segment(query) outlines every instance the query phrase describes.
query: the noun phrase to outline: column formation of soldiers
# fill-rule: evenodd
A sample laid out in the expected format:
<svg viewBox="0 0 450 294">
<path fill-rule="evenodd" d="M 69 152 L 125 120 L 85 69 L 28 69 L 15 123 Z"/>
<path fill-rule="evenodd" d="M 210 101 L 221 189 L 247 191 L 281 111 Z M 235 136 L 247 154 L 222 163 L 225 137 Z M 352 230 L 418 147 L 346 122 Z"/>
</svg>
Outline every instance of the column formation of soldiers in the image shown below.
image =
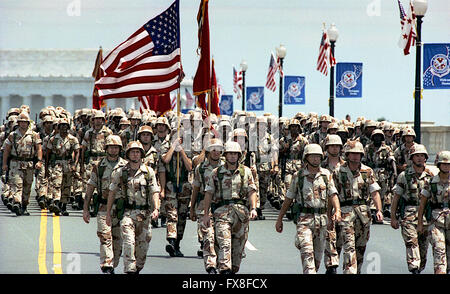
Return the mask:
<svg viewBox="0 0 450 294">
<path fill-rule="evenodd" d="M 113 273 L 123 253 L 125 273 L 139 273 L 144 266 L 153 228 L 165 227 L 167 244 L 165 248 L 170 257 L 182 257 L 181 244 L 188 218 L 197 222 L 198 256 L 203 258 L 206 273 L 238 273 L 243 256 L 249 229 L 249 220 L 264 220 L 263 210 L 272 207 L 279 211 L 275 231 L 283 232 L 283 217 L 293 220 L 297 227 L 295 246 L 299 249 L 304 273 L 318 272 L 323 252 L 326 273 L 335 274 L 343 251 L 343 273 L 360 273 L 372 223 L 383 223 L 383 218 L 388 217 L 394 230 L 401 226 L 405 243 L 408 269 L 413 273 L 420 273 L 425 267 L 428 242 L 432 244 L 436 274 L 449 272 L 449 151 L 443 151 L 435 158 L 439 173 L 435 174 L 425 166 L 428 155 L 425 146 L 414 143 L 415 135 L 413 128 L 384 121 L 378 122 L 359 117 L 353 122 L 311 112 L 307 114 L 300 112 L 291 118 L 274 116 L 268 113 L 258 117 L 253 113 L 238 110 L 231 116 L 210 116 L 203 120 L 201 110 L 192 110 L 178 117 L 172 110 L 158 117 L 154 111 L 113 109 L 106 112 L 85 108 L 76 110 L 73 116 L 63 108 L 50 106 L 41 110 L 35 122 L 31 120 L 29 106 L 24 105 L 8 110 L 6 121 L 0 128 L 2 172 L 2 201 L 16 216 L 27 216 L 32 184 L 35 177 L 36 199 L 40 209 L 62 216 L 70 215 L 67 208 L 70 203 L 73 210 L 83 210 L 83 219 L 88 224 L 91 217 L 96 217 L 100 244 L 100 266 L 103 273 Z"/>
</svg>

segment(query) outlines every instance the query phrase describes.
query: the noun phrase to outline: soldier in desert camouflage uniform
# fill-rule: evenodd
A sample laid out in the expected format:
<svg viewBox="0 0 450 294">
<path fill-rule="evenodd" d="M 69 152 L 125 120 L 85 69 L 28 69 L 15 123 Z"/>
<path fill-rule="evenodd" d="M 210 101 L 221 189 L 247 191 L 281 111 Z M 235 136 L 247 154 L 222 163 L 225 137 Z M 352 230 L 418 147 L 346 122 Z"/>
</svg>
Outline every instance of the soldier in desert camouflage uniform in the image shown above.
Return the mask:
<svg viewBox="0 0 450 294">
<path fill-rule="evenodd" d="M 40 170 L 42 163 L 42 142 L 38 134 L 30 129 L 30 118 L 26 112 L 23 112 L 18 115 L 17 121 L 19 128 L 10 133 L 4 144 L 3 163 L 3 172 L 9 172 L 9 182 L 10 194 L 13 199 L 12 211 L 16 213 L 17 216 L 22 215 L 29 215 L 27 208 L 30 196 L 34 173 L 34 169 Z M 12 157 L 9 168 L 7 165 L 8 157 Z M 38 162 L 33 164 L 34 158 L 37 158 Z"/>
<path fill-rule="evenodd" d="M 299 206 L 299 214 L 294 216 L 296 219 L 297 231 L 295 245 L 300 251 L 301 258 L 304 274 L 314 274 L 318 271 L 325 246 L 325 241 L 328 220 L 327 215 L 327 206 L 331 203 L 335 212 L 332 217 L 333 221 L 340 221 L 340 215 L 339 202 L 337 196 L 337 191 L 334 186 L 331 174 L 328 170 L 320 167 L 321 162 L 323 155 L 320 145 L 316 144 L 310 144 L 305 147 L 303 158 L 305 166 L 295 173 L 285 200 L 278 216 L 276 227 L 277 232 L 281 233 L 283 229 L 283 223 L 282 219 L 289 208 L 294 198 Z"/>
<path fill-rule="evenodd" d="M 117 216 L 120 221 L 121 234 L 123 239 L 124 272 L 130 274 L 137 274 L 142 270 L 145 264 L 147 253 L 152 236 L 150 223 L 151 219 L 157 219 L 159 212 L 157 207 L 159 194 L 159 188 L 154 171 L 142 162 L 142 159 L 145 154 L 141 142 L 133 141 L 128 144 L 126 151 L 126 157 L 128 160 L 128 164 L 114 170 L 111 176 L 111 183 L 109 187 L 110 192 L 108 197 L 106 219 L 106 225 L 112 226 L 112 207 L 116 197 L 118 198 L 116 202 Z"/>
<path fill-rule="evenodd" d="M 117 169 L 126 165 L 127 161 L 120 157 L 122 147 L 122 143 L 119 136 L 114 135 L 109 135 L 106 141 L 106 150 L 107 156 L 101 160 L 98 164 L 94 166 L 91 176 L 87 184 L 85 201 L 83 211 L 83 218 L 86 223 L 89 223 L 90 219 L 89 204 L 95 188 L 97 189 L 97 195 L 94 195 L 94 204 L 97 215 L 97 235 L 100 240 L 100 266 L 103 273 L 113 274 L 115 269 L 118 265 L 122 250 L 122 239 L 121 235 L 120 222 L 117 216 L 117 212 L 113 205 L 111 219 L 111 227 L 106 224 L 107 201 L 112 172 Z"/>
<path fill-rule="evenodd" d="M 438 155 L 437 162 L 437 166 L 440 172 L 430 180 L 426 182 L 424 187 L 421 192 L 421 200 L 418 215 L 418 225 L 417 229 L 420 234 L 424 231 L 423 217 L 427 203 L 430 202 L 431 222 L 429 226 L 430 242 L 432 246 L 434 263 L 434 274 L 450 274 L 450 211 L 449 207 L 450 189 L 450 179 L 449 175 L 450 169 L 450 151 L 441 151 Z"/>
<path fill-rule="evenodd" d="M 394 189 L 395 193 L 391 208 L 391 226 L 395 229 L 399 229 L 399 223 L 397 215 L 399 209 L 401 230 L 402 236 L 405 243 L 406 251 L 406 258 L 408 269 L 412 274 L 419 274 L 425 267 L 427 259 L 428 241 L 428 220 L 422 220 L 424 229 L 422 233 L 418 233 L 417 229 L 418 223 L 418 212 L 420 199 L 419 196 L 427 181 L 431 180 L 433 174 L 426 166 L 426 160 L 428 156 L 425 146 L 417 144 L 411 147 L 409 159 L 413 164 L 398 176 L 397 183 Z"/>
<path fill-rule="evenodd" d="M 339 167 L 333 174 L 334 183 L 339 193 L 342 220 L 338 223 L 343 241 L 343 274 L 360 274 L 364 258 L 367 243 L 370 235 L 371 215 L 369 207 L 370 196 L 375 204 L 377 221 L 382 221 L 383 217 L 380 197 L 379 192 L 380 188 L 376 181 L 373 170 L 360 162 L 365 153 L 362 144 L 356 140 L 354 141 L 348 141 L 344 146 L 344 151 L 346 162 Z"/>
<path fill-rule="evenodd" d="M 204 208 L 204 202 L 206 182 L 213 170 L 221 164 L 221 155 L 223 151 L 223 142 L 219 139 L 211 139 L 205 150 L 206 152 L 206 159 L 196 167 L 194 175 L 193 188 L 190 211 L 190 219 L 193 221 L 198 221 L 197 228 L 198 237 L 200 244 L 200 248 L 203 252 L 199 255 L 203 256 L 205 268 L 208 273 L 213 274 L 217 273 L 216 269 L 217 263 L 217 256 L 215 246 L 214 222 L 212 220 L 209 227 L 205 227 L 202 222 L 205 209 Z"/>
<path fill-rule="evenodd" d="M 239 271 L 246 240 L 247 242 L 249 227 L 249 220 L 256 218 L 257 214 L 256 209 L 256 187 L 252 173 L 249 168 L 239 163 L 239 158 L 242 154 L 240 145 L 236 142 L 226 142 L 225 147 L 224 154 L 226 161 L 224 165 L 214 169 L 207 181 L 204 206 L 205 210 L 203 221 L 205 227 L 210 227 L 210 207 L 214 218 L 214 228 L 218 247 L 219 247 L 217 264 L 217 268 L 221 274 L 227 274 L 236 273 Z M 248 202 L 250 206 L 250 213 L 247 205 Z"/>
</svg>

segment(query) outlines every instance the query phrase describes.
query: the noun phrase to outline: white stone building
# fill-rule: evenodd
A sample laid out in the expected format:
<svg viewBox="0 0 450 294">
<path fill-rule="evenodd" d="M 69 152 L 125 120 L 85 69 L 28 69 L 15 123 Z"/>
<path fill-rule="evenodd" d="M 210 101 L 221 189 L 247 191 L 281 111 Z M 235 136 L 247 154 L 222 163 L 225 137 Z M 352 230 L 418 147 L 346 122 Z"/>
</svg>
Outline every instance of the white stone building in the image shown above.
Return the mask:
<svg viewBox="0 0 450 294">
<path fill-rule="evenodd" d="M 92 93 L 94 85 L 94 80 L 91 75 L 93 70 L 98 49 L 48 50 L 24 49 L 22 50 L 0 50 L 0 124 L 6 116 L 7 111 L 12 107 L 19 107 L 23 104 L 29 105 L 31 109 L 30 118 L 34 119 L 41 109 L 49 105 L 65 107 L 72 115 L 76 109 L 87 107 L 92 108 Z M 137 99 L 130 98 L 126 99 L 114 99 L 106 100 L 109 108 L 121 107 L 126 111 L 131 108 L 139 108 L 139 103 Z M 182 106 L 185 101 L 184 88 L 188 88 L 192 94 L 192 79 L 185 78 L 181 85 L 181 96 Z M 109 53 L 104 50 L 104 58 Z"/>
</svg>

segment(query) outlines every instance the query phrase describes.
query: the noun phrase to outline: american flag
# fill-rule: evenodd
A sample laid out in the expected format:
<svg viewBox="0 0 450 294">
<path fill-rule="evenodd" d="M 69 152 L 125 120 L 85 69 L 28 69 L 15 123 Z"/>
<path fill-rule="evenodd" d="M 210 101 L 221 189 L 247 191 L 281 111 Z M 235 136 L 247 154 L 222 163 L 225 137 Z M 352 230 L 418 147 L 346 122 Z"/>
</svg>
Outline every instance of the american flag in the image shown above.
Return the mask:
<svg viewBox="0 0 450 294">
<path fill-rule="evenodd" d="M 174 110 L 176 108 L 177 104 L 177 94 L 172 95 L 172 93 L 170 97 L 171 101 L 171 109 Z"/>
<path fill-rule="evenodd" d="M 179 0 L 176 0 L 168 9 L 145 24 L 125 41 L 115 48 L 102 62 L 101 67 L 104 71 L 106 75 L 95 83 L 100 96 L 104 99 L 137 97 L 146 95 L 167 93 L 178 88 L 180 83 L 180 76 L 182 71 L 181 62 L 179 15 Z"/>
<path fill-rule="evenodd" d="M 275 75 L 278 69 L 280 68 L 279 63 L 276 62 L 275 58 L 273 53 L 271 53 L 270 61 L 269 66 L 266 82 L 266 87 L 273 92 L 275 92 L 276 88 L 276 86 Z"/>
<path fill-rule="evenodd" d="M 177 97 L 175 93 L 175 95 L 170 95 L 170 107 L 168 104 L 165 108 L 165 103 L 161 104 L 154 101 L 151 99 L 160 99 L 162 95 L 163 96 L 169 95 L 168 94 L 165 94 L 161 95 L 152 95 L 140 96 L 139 95 L 138 100 L 140 103 L 140 112 L 143 113 L 145 109 L 151 110 L 153 106 L 155 112 L 159 112 L 161 113 L 167 111 L 169 106 L 171 110 L 175 109 L 177 101 Z M 165 99 L 164 97 L 162 98 Z M 162 109 L 157 109 L 160 108 Z"/>
<path fill-rule="evenodd" d="M 398 2 L 400 12 L 401 34 L 398 44 L 403 50 L 404 55 L 408 55 L 411 47 L 415 45 L 416 32 L 415 31 L 415 22 L 416 18 L 414 12 L 414 8 L 410 0 L 408 14 L 406 14 L 400 0 Z"/>
<path fill-rule="evenodd" d="M 138 99 L 140 103 L 140 113 L 143 113 L 146 109 L 150 110 L 150 96 L 139 96 Z"/>
<path fill-rule="evenodd" d="M 191 108 L 194 104 L 195 102 L 193 97 L 187 88 L 185 88 L 186 104 L 186 109 L 191 109 Z"/>
<path fill-rule="evenodd" d="M 319 54 L 319 56 L 317 62 L 317 70 L 321 72 L 322 74 L 327 75 L 328 73 L 328 66 L 332 66 L 336 65 L 336 62 L 334 56 L 332 56 L 331 49 L 331 45 L 326 31 L 324 28 L 320 45 Z"/>
<path fill-rule="evenodd" d="M 237 94 L 237 98 L 240 99 L 242 94 L 243 80 L 243 78 L 242 71 L 237 72 L 234 66 L 233 67 L 233 88 L 235 93 Z"/>
</svg>

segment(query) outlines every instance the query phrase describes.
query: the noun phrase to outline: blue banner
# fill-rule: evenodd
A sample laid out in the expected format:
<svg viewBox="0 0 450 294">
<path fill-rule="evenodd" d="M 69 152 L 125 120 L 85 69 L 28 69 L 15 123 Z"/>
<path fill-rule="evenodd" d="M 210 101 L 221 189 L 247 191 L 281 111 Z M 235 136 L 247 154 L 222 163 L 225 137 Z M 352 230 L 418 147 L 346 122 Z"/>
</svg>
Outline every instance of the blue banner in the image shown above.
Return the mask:
<svg viewBox="0 0 450 294">
<path fill-rule="evenodd" d="M 363 63 L 337 63 L 336 70 L 336 98 L 362 98 L 362 75 Z"/>
<path fill-rule="evenodd" d="M 221 98 L 221 100 L 219 104 L 220 110 L 220 114 L 223 115 L 227 115 L 232 116 L 233 112 L 233 96 L 231 95 L 222 95 Z"/>
<path fill-rule="evenodd" d="M 423 71 L 424 69 L 423 78 L 423 89 L 450 89 L 450 44 L 442 44 L 424 44 L 424 48 Z"/>
<path fill-rule="evenodd" d="M 249 111 L 263 111 L 264 109 L 264 87 L 246 87 L 246 101 L 247 105 L 246 110 Z"/>
<path fill-rule="evenodd" d="M 305 77 L 299 76 L 285 76 L 284 81 L 284 104 L 305 104 Z"/>
</svg>

